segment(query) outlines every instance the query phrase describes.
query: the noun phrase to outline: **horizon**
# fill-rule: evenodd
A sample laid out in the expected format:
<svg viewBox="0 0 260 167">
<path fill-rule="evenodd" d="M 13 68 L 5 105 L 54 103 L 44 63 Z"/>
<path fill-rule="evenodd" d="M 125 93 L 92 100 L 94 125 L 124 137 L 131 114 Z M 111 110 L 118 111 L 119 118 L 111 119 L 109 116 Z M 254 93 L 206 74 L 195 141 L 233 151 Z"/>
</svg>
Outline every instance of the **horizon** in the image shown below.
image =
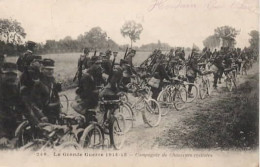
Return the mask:
<svg viewBox="0 0 260 167">
<path fill-rule="evenodd" d="M 249 37 L 248 33 L 252 30 L 258 30 L 258 1 L 238 0 L 227 2 L 223 0 L 214 0 L 197 2 L 196 0 L 178 0 L 177 2 L 172 0 L 146 0 L 139 2 L 136 0 L 114 0 L 108 1 L 102 0 L 98 1 L 88 0 L 79 0 L 75 1 L 67 0 L 38 0 L 37 2 L 32 0 L 25 0 L 23 4 L 18 0 L 0 0 L 1 18 L 14 19 L 21 23 L 27 35 L 25 41 L 31 40 L 40 43 L 44 43 L 48 40 L 52 40 L 59 41 L 69 35 L 74 41 L 81 34 L 83 34 L 94 27 L 100 27 L 106 32 L 108 37 L 114 41 L 119 45 L 129 45 L 130 40 L 121 36 L 120 29 L 126 20 L 133 20 L 142 24 L 144 29 L 140 36 L 140 40 L 132 44 L 137 47 L 151 43 L 157 43 L 159 39 L 162 43 L 166 43 L 171 46 L 190 47 L 194 44 L 202 48 L 203 46 L 203 40 L 209 36 L 214 34 L 214 29 L 225 25 L 233 27 L 241 32 L 236 38 L 237 43 L 235 47 L 244 47 L 249 45 Z M 32 10 L 33 14 L 30 13 Z"/>
</svg>

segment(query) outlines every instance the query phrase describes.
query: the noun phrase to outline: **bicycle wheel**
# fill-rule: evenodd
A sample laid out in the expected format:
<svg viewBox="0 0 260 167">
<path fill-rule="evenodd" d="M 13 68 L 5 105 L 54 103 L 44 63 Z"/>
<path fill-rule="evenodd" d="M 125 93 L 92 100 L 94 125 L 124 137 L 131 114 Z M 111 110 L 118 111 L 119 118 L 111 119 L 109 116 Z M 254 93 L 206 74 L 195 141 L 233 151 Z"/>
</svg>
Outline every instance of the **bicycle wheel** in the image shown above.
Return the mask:
<svg viewBox="0 0 260 167">
<path fill-rule="evenodd" d="M 121 149 L 123 147 L 125 140 L 125 129 L 126 129 L 124 116 L 121 114 L 116 114 L 110 118 L 109 129 L 110 142 L 113 147 L 117 150 Z"/>
<path fill-rule="evenodd" d="M 60 102 L 61 110 L 62 112 L 67 113 L 68 111 L 69 106 L 69 102 L 68 98 L 65 94 L 61 94 L 60 96 L 59 94 Z"/>
<path fill-rule="evenodd" d="M 80 139 L 80 144 L 82 148 L 89 148 L 94 149 L 99 148 L 103 148 L 104 142 L 104 135 L 103 131 L 99 125 L 95 123 L 93 123 L 91 124 L 85 128 L 83 133 Z"/>
<path fill-rule="evenodd" d="M 122 114 L 124 116 L 126 127 L 125 132 L 129 132 L 130 130 L 133 126 L 133 122 L 134 120 L 133 116 L 133 112 L 129 104 L 125 103 L 124 103 L 120 105 L 119 108 L 116 109 L 114 113 L 117 114 Z"/>
<path fill-rule="evenodd" d="M 164 116 L 168 114 L 171 109 L 172 111 L 173 103 L 171 99 L 170 94 L 166 91 L 168 90 L 162 90 L 159 94 L 157 98 L 157 101 L 160 105 L 161 111 L 161 115 Z"/>
<path fill-rule="evenodd" d="M 156 100 L 152 99 L 147 99 L 149 100 L 145 100 L 145 111 L 143 113 L 143 121 L 151 127 L 153 127 L 158 126 L 161 120 L 161 111 L 159 103 Z"/>
<path fill-rule="evenodd" d="M 197 97 L 199 93 L 198 90 L 197 86 L 195 84 L 191 83 L 186 83 L 184 84 L 185 86 L 187 94 L 188 92 L 188 90 L 189 86 L 193 86 L 192 87 L 190 94 L 191 93 L 190 95 L 188 93 L 187 99 L 187 101 L 185 102 L 189 103 L 193 102 Z"/>
<path fill-rule="evenodd" d="M 36 137 L 37 136 L 34 130 L 31 126 L 28 121 L 25 121 L 21 123 L 17 128 L 15 132 L 15 137 L 19 140 L 16 142 L 16 146 L 17 148 L 21 147 L 34 140 Z"/>
<path fill-rule="evenodd" d="M 179 88 L 181 89 L 174 89 L 173 96 L 174 106 L 178 111 L 181 110 L 185 107 L 187 100 L 187 90 L 183 87 Z"/>
<path fill-rule="evenodd" d="M 206 96 L 208 92 L 207 84 L 206 81 L 203 80 L 199 85 L 199 95 L 201 99 L 205 99 Z"/>
</svg>

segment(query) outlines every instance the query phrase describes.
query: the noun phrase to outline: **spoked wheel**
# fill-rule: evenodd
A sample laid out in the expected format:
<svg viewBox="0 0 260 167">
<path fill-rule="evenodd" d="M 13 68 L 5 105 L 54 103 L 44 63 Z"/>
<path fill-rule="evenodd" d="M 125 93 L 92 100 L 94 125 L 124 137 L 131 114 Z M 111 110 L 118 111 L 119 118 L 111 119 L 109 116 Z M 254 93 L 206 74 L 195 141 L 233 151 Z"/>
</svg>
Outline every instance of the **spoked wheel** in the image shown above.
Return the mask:
<svg viewBox="0 0 260 167">
<path fill-rule="evenodd" d="M 162 90 L 159 94 L 157 98 L 157 101 L 160 105 L 161 111 L 161 115 L 164 116 L 168 114 L 171 109 L 172 111 L 173 103 L 169 93 L 165 90 Z"/>
<path fill-rule="evenodd" d="M 185 102 L 189 103 L 193 102 L 197 97 L 199 93 L 198 90 L 197 86 L 195 84 L 191 83 L 186 83 L 185 86 L 187 94 L 188 92 L 189 86 L 192 86 L 191 92 L 190 93 L 192 94 L 188 94 L 187 99 L 187 101 Z"/>
<path fill-rule="evenodd" d="M 125 130 L 126 128 L 124 116 L 121 114 L 116 114 L 115 116 L 111 117 L 109 125 L 109 133 L 111 145 L 117 150 L 121 149 L 123 147 L 125 140 Z"/>
<path fill-rule="evenodd" d="M 98 124 L 94 123 L 92 123 L 86 128 L 85 129 L 80 139 L 80 143 L 81 147 L 86 148 L 94 149 L 103 148 L 104 144 L 104 133 L 103 133 L 101 128 Z"/>
<path fill-rule="evenodd" d="M 158 126 L 161 120 L 161 111 L 159 103 L 155 100 L 154 99 L 150 99 L 146 101 L 145 102 L 145 110 L 143 115 L 143 119 L 145 123 L 146 123 L 151 127 L 153 127 Z"/>
<path fill-rule="evenodd" d="M 35 129 L 32 128 L 28 121 L 25 121 L 21 123 L 17 128 L 15 132 L 15 136 L 18 140 L 16 144 L 16 147 L 19 148 L 23 146 L 37 138 L 37 134 L 35 133 Z"/>
<path fill-rule="evenodd" d="M 206 96 L 208 92 L 208 89 L 206 81 L 202 81 L 201 85 L 200 83 L 199 86 L 199 94 L 201 99 L 205 99 Z"/>
<path fill-rule="evenodd" d="M 62 95 L 59 95 L 60 100 L 60 104 L 62 112 L 67 113 L 68 111 L 69 106 L 69 102 L 68 97 L 64 94 L 60 94 Z"/>
<path fill-rule="evenodd" d="M 133 112 L 129 104 L 125 103 L 123 103 L 123 104 L 119 106 L 120 107 L 115 110 L 115 114 L 122 114 L 124 117 L 126 126 L 125 128 L 125 132 L 131 131 L 129 130 L 133 127 L 134 115 L 133 117 Z"/>
<path fill-rule="evenodd" d="M 183 87 L 179 89 L 175 89 L 173 93 L 173 96 L 174 106 L 178 111 L 183 109 L 185 107 L 187 100 L 187 95 L 188 97 L 186 89 Z"/>
</svg>

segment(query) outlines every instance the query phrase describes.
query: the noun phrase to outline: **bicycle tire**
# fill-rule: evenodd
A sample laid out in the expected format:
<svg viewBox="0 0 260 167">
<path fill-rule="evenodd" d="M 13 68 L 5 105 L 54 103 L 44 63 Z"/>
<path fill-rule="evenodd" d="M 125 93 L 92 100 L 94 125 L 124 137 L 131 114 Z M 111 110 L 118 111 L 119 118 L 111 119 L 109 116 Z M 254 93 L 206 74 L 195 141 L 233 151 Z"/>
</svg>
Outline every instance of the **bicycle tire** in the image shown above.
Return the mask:
<svg viewBox="0 0 260 167">
<path fill-rule="evenodd" d="M 124 116 L 126 127 L 125 132 L 129 132 L 130 130 L 133 126 L 134 116 L 131 106 L 127 103 L 121 103 L 123 104 L 119 105 L 119 112 L 117 112 L 117 108 L 116 111 L 113 113 L 118 114 L 118 113 L 121 114 Z"/>
<path fill-rule="evenodd" d="M 187 90 L 183 87 L 179 89 L 174 89 L 173 96 L 174 106 L 177 111 L 179 111 L 185 108 L 187 100 Z"/>
<path fill-rule="evenodd" d="M 173 103 L 169 94 L 167 91 L 168 90 L 162 90 L 159 94 L 157 98 L 157 101 L 160 105 L 161 111 L 161 115 L 163 116 L 167 115 L 172 108 L 173 107 Z"/>
<path fill-rule="evenodd" d="M 98 148 L 103 148 L 104 144 L 104 134 L 102 129 L 98 124 L 94 123 L 91 124 L 85 128 L 81 137 L 80 140 L 79 144 L 80 144 L 82 148 L 89 148 L 93 149 Z M 98 133 L 99 137 L 99 144 L 98 142 L 96 146 L 95 139 L 96 139 L 94 136 L 94 143 L 90 143 L 93 141 L 91 141 L 93 133 Z"/>
<path fill-rule="evenodd" d="M 158 126 L 161 120 L 161 111 L 159 103 L 155 100 L 153 99 L 149 99 L 144 101 L 145 103 L 145 112 L 144 110 L 142 117 L 143 115 L 143 121 L 151 127 L 155 127 Z"/>
<path fill-rule="evenodd" d="M 116 114 L 110 118 L 109 127 L 109 132 L 110 142 L 114 149 L 118 150 L 122 148 L 124 144 L 125 140 L 125 120 L 123 115 L 121 114 Z M 119 143 L 116 141 L 118 141 L 116 135 L 120 136 Z"/>
<path fill-rule="evenodd" d="M 28 121 L 25 121 L 23 122 L 17 127 L 15 133 L 15 137 L 19 140 L 16 143 L 16 148 L 19 148 L 34 140 L 36 138 L 35 133 L 34 135 L 31 127 L 31 126 Z"/>
<path fill-rule="evenodd" d="M 62 112 L 67 113 L 69 108 L 69 101 L 68 97 L 64 94 L 60 94 L 62 95 L 59 95 L 60 100 L 60 104 Z M 62 99 L 61 101 L 62 97 L 66 98 L 63 100 Z"/>
<path fill-rule="evenodd" d="M 200 83 L 199 86 L 199 95 L 201 99 L 205 99 L 208 92 L 208 87 L 206 81 L 202 81 L 201 85 Z"/>
</svg>

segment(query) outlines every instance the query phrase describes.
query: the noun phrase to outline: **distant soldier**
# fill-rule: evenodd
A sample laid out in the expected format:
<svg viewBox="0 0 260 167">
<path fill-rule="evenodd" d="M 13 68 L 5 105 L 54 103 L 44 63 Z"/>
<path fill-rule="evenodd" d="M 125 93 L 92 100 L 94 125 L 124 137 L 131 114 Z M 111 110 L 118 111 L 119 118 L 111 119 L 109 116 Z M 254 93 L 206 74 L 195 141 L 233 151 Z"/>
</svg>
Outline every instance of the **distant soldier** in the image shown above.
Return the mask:
<svg viewBox="0 0 260 167">
<path fill-rule="evenodd" d="M 134 69 L 133 63 L 133 59 L 136 53 L 137 52 L 133 49 L 131 49 L 128 53 L 124 60 L 121 60 L 121 65 L 123 69 L 123 76 L 122 81 L 123 85 L 126 85 L 131 82 L 131 76 L 136 73 Z"/>
<path fill-rule="evenodd" d="M 83 55 L 80 55 L 80 57 L 78 61 L 78 69 L 74 79 L 74 81 L 77 77 L 78 78 L 78 82 L 80 85 L 80 81 L 82 77 L 82 71 L 88 68 L 89 68 L 90 64 L 90 60 L 89 53 L 90 52 L 89 48 L 84 48 L 83 53 Z"/>
<path fill-rule="evenodd" d="M 36 43 L 32 41 L 28 41 L 26 45 L 27 45 L 27 51 L 23 54 L 20 56 L 19 57 L 16 64 L 17 64 L 18 68 L 18 70 L 22 72 L 26 70 L 26 69 L 30 64 L 33 61 L 34 57 L 34 52 L 33 54 L 36 44 Z"/>
</svg>

